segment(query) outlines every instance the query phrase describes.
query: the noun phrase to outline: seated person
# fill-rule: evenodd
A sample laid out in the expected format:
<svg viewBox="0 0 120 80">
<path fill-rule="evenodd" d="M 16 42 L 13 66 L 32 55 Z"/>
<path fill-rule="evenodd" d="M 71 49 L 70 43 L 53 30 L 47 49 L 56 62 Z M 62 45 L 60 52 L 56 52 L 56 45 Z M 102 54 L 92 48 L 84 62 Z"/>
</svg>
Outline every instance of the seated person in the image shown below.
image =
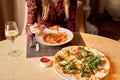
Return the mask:
<svg viewBox="0 0 120 80">
<path fill-rule="evenodd" d="M 40 26 L 49 27 L 55 25 L 59 25 L 72 31 L 75 31 L 76 29 L 75 19 L 76 15 L 77 5 L 77 0 L 27 0 L 28 14 L 27 20 L 27 24 L 26 26 L 32 25 L 35 26 L 42 27 Z"/>
<path fill-rule="evenodd" d="M 77 6 L 77 0 L 27 0 L 27 16 L 26 31 L 31 36 L 31 40 L 33 35 L 32 33 L 38 34 L 46 28 L 44 27 L 50 27 L 56 25 L 60 25 L 60 26 L 68 29 L 72 31 L 75 31 L 76 30 L 76 26 L 75 22 Z M 84 32 L 84 28 L 82 27 L 80 27 L 81 32 Z"/>
</svg>

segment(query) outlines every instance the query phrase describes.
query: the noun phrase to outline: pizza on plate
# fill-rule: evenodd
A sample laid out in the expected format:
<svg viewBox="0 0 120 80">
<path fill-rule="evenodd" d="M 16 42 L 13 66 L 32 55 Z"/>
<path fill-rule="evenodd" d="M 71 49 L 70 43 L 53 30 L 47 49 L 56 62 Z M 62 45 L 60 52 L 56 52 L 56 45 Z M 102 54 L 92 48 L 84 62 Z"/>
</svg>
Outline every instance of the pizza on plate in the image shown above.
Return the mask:
<svg viewBox="0 0 120 80">
<path fill-rule="evenodd" d="M 104 78 L 109 72 L 110 66 L 110 64 L 108 60 L 105 55 L 101 52 L 95 49 L 87 47 L 81 46 L 68 46 L 70 47 L 66 47 L 59 51 L 57 53 L 54 57 L 54 61 L 53 61 L 54 63 L 53 64 L 55 69 L 58 73 L 64 77 L 66 76 L 68 79 L 68 77 L 73 80 L 100 80 Z"/>
</svg>

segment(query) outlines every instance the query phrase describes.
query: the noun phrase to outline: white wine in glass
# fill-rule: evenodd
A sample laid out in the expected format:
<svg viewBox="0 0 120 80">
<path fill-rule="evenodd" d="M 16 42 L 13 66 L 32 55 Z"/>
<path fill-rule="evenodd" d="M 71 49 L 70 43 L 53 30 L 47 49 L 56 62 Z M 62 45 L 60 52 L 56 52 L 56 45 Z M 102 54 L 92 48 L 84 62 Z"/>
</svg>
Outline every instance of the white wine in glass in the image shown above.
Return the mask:
<svg viewBox="0 0 120 80">
<path fill-rule="evenodd" d="M 17 24 L 13 21 L 7 21 L 5 24 L 5 35 L 8 40 L 12 41 L 13 45 L 14 43 L 14 40 L 18 37 L 19 33 L 17 26 Z M 8 54 L 11 56 L 15 57 L 20 56 L 21 52 L 18 50 L 12 49 L 11 52 L 10 50 Z M 13 47 L 14 47 L 15 46 L 13 46 Z"/>
</svg>

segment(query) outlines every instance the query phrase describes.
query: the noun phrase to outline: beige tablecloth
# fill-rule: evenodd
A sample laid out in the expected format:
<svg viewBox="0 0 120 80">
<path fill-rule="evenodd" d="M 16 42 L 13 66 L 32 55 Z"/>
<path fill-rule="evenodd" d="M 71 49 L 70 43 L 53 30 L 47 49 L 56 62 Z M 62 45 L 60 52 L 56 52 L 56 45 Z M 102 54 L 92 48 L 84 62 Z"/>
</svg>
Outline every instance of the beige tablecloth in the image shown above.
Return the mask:
<svg viewBox="0 0 120 80">
<path fill-rule="evenodd" d="M 45 68 L 41 68 L 40 64 L 39 66 L 39 61 L 40 57 L 30 58 L 26 58 L 26 49 L 27 43 L 26 45 L 27 36 L 21 36 L 17 38 L 15 42 L 15 48 L 20 50 L 22 51 L 22 55 L 18 57 L 12 57 L 8 55 L 8 51 L 11 50 L 12 46 L 13 46 L 11 42 L 7 40 L 1 41 L 0 44 L 0 80 L 62 80 L 55 72 L 53 68 L 54 67 Z M 101 51 L 102 52 L 107 56 L 110 62 L 111 67 L 110 70 L 109 74 L 103 79 L 106 80 L 120 80 L 120 47 L 120 42 L 118 42 L 114 40 L 103 37 L 98 36 L 89 34 L 81 33 L 82 38 L 87 46 L 94 48 Z"/>
</svg>

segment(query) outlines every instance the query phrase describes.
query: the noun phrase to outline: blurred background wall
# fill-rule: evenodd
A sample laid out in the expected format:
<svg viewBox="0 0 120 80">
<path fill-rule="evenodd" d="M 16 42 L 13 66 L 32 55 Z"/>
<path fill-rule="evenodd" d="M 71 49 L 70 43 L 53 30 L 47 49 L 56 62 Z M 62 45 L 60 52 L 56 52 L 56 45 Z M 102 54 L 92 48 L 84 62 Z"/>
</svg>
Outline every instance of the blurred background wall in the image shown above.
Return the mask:
<svg viewBox="0 0 120 80">
<path fill-rule="evenodd" d="M 22 29 L 24 25 L 25 15 L 25 1 L 27 0 L 13 0 L 14 10 L 13 9 L 14 13 L 14 19 L 16 22 L 18 26 L 20 34 L 21 34 Z"/>
<path fill-rule="evenodd" d="M 14 15 L 13 14 L 13 0 L 0 0 L 0 40 L 5 39 L 4 32 L 4 27 L 5 25 L 4 26 L 5 21 L 9 20 L 13 20 Z"/>
<path fill-rule="evenodd" d="M 4 29 L 5 25 L 4 25 L 6 21 L 10 21 L 14 20 L 17 24 L 20 32 L 20 34 L 24 25 L 24 19 L 25 13 L 24 15 L 25 9 L 25 0 L 0 0 L 0 40 L 6 39 L 5 38 L 4 33 Z"/>
</svg>

